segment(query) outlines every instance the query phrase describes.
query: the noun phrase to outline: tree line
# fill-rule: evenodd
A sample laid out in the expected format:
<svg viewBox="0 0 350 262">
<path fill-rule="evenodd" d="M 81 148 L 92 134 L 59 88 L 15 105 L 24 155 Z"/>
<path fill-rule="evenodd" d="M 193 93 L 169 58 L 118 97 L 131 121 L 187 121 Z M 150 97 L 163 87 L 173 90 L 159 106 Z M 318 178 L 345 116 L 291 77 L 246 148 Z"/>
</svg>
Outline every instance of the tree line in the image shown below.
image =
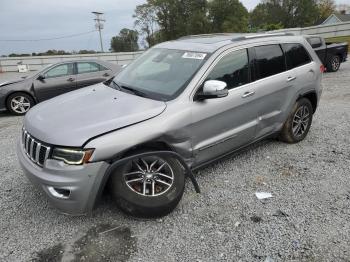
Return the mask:
<svg viewBox="0 0 350 262">
<path fill-rule="evenodd" d="M 133 15 L 135 29 L 122 29 L 119 34 L 111 39 L 111 51 L 121 52 L 126 51 L 135 51 L 139 49 L 139 39 L 143 39 L 142 46 L 145 48 L 150 47 L 160 42 L 177 39 L 182 36 L 188 35 L 214 33 L 237 32 L 241 33 L 250 32 L 266 31 L 285 28 L 310 26 L 320 24 L 330 15 L 336 11 L 335 0 L 262 0 L 254 9 L 249 12 L 239 0 L 148 0 L 145 4 L 137 6 Z"/>
</svg>

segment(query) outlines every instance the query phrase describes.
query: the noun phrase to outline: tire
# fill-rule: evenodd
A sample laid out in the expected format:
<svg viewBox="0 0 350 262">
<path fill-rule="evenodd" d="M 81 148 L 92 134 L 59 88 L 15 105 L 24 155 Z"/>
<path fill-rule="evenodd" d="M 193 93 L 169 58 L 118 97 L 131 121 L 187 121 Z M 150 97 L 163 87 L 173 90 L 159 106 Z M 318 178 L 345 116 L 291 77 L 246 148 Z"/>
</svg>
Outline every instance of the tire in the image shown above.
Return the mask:
<svg viewBox="0 0 350 262">
<path fill-rule="evenodd" d="M 287 143 L 297 143 L 303 140 L 307 135 L 311 126 L 313 114 L 313 108 L 311 102 L 306 98 L 302 98 L 296 102 L 281 131 L 279 137 L 280 140 Z"/>
<path fill-rule="evenodd" d="M 327 71 L 330 72 L 335 72 L 339 70 L 340 66 L 340 62 L 341 60 L 339 56 L 335 55 L 331 57 L 327 63 Z"/>
<path fill-rule="evenodd" d="M 17 115 L 25 115 L 29 110 L 31 108 L 34 106 L 34 99 L 29 95 L 25 93 L 21 92 L 17 92 L 10 95 L 7 99 L 7 108 L 12 114 Z"/>
<path fill-rule="evenodd" d="M 111 175 L 109 182 L 109 187 L 113 198 L 119 208 L 126 213 L 133 216 L 146 218 L 161 217 L 167 215 L 177 206 L 183 195 L 185 184 L 185 178 L 183 169 L 177 160 L 167 157 L 149 156 L 131 161 L 116 169 Z M 146 171 L 146 166 L 144 160 L 148 165 L 148 170 L 156 171 L 160 166 L 164 164 L 163 168 L 158 171 L 160 173 L 152 172 L 146 172 L 142 175 L 140 170 Z M 166 176 L 174 178 L 171 180 L 158 174 L 163 172 Z M 170 187 L 160 182 L 166 182 Z M 140 181 L 129 182 L 133 180 L 138 180 Z M 149 180 L 146 179 L 149 175 Z M 146 183 L 146 188 L 143 187 Z M 154 188 L 152 186 L 154 182 Z"/>
</svg>

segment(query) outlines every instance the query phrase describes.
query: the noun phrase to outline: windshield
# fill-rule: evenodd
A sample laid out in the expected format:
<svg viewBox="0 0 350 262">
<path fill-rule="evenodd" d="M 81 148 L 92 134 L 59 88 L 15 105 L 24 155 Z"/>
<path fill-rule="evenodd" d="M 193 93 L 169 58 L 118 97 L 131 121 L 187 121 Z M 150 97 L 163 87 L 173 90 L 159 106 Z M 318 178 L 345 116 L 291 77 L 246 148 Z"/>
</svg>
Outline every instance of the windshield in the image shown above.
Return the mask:
<svg viewBox="0 0 350 262">
<path fill-rule="evenodd" d="M 128 66 L 114 78 L 113 82 L 120 87 L 136 91 L 135 94 L 142 94 L 146 97 L 154 99 L 166 101 L 172 99 L 181 93 L 191 79 L 208 57 L 208 53 L 188 52 L 190 51 L 153 48 L 146 52 L 140 57 Z"/>
</svg>

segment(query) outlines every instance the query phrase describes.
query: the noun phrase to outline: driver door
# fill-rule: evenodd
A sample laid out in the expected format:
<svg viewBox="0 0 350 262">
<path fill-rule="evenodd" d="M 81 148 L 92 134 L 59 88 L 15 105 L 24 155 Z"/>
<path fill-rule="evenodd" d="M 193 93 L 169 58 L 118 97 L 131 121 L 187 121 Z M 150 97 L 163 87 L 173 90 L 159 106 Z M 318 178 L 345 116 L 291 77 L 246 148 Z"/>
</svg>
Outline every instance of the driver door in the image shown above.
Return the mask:
<svg viewBox="0 0 350 262">
<path fill-rule="evenodd" d="M 42 79 L 39 78 L 34 81 L 34 87 L 36 95 L 39 101 L 43 101 L 64 93 L 75 90 L 76 88 L 76 76 L 74 73 L 74 63 L 63 63 L 65 64 L 60 64 L 51 68 L 43 74 L 44 78 Z"/>
<path fill-rule="evenodd" d="M 192 134 L 194 134 L 192 142 L 196 165 L 200 164 L 225 154 L 250 142 L 254 139 L 256 128 L 258 123 L 257 118 L 258 113 L 255 106 L 256 100 L 254 96 L 255 92 L 254 88 L 250 83 L 250 69 L 247 49 L 243 49 L 228 53 L 219 60 L 209 73 L 205 80 L 217 80 L 225 82 L 229 91 L 228 96 L 221 98 L 208 99 L 203 101 L 194 101 L 192 107 Z"/>
</svg>

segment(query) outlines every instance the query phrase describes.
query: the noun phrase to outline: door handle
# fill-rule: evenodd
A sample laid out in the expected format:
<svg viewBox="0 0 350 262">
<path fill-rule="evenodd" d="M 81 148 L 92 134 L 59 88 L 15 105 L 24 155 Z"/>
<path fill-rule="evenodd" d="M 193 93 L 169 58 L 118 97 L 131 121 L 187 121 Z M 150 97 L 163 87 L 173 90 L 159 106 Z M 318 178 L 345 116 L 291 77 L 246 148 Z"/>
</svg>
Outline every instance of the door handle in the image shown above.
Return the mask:
<svg viewBox="0 0 350 262">
<path fill-rule="evenodd" d="M 103 74 L 104 78 L 105 77 L 111 76 L 107 73 Z"/>
<path fill-rule="evenodd" d="M 253 91 L 251 92 L 245 92 L 242 96 L 242 98 L 246 98 L 254 95 L 256 93 Z"/>
<path fill-rule="evenodd" d="M 296 77 L 291 77 L 291 76 L 287 78 L 287 82 L 290 82 L 296 80 Z"/>
<path fill-rule="evenodd" d="M 72 78 L 67 79 L 67 81 L 71 82 L 75 81 L 75 79 L 71 77 Z"/>
</svg>

